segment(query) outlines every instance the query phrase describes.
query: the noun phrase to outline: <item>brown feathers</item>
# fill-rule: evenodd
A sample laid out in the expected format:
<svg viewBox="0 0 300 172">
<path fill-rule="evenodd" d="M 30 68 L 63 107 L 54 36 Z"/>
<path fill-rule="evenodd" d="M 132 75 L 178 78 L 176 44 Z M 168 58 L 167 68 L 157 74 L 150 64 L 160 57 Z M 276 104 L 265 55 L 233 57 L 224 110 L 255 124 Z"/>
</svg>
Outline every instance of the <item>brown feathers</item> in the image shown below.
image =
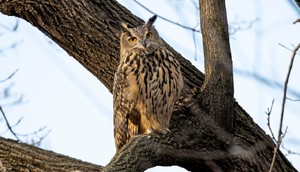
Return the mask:
<svg viewBox="0 0 300 172">
<path fill-rule="evenodd" d="M 152 26 L 157 16 L 153 16 L 145 25 L 135 28 L 128 28 L 126 23 L 122 23 L 123 32 L 120 39 L 120 64 L 116 72 L 115 76 L 113 92 L 114 104 L 114 133 L 116 148 L 119 149 L 133 137 L 139 134 L 148 134 L 154 131 L 165 134 L 168 129 L 175 102 L 179 97 L 183 86 L 183 82 L 179 63 L 173 56 L 164 46 L 155 28 Z"/>
</svg>

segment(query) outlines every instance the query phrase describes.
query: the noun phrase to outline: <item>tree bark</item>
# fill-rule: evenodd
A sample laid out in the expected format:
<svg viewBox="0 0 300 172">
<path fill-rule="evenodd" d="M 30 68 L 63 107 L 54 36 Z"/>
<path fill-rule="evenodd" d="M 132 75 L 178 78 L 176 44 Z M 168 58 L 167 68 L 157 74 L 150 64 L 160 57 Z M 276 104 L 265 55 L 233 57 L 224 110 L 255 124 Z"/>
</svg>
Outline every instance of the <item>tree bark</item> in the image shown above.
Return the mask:
<svg viewBox="0 0 300 172">
<path fill-rule="evenodd" d="M 86 162 L 62 155 L 53 152 L 40 149 L 31 145 L 26 144 L 12 140 L 8 139 L 0 138 L 0 172 L 29 172 L 27 171 L 35 172 L 39 172 L 43 171 L 48 172 L 52 171 L 59 172 L 63 172 L 76 170 L 93 171 L 98 171 L 102 169 L 102 167 Z"/>
<path fill-rule="evenodd" d="M 199 3 L 200 9 L 200 13 L 201 29 L 202 33 L 204 50 L 205 62 L 205 81 L 202 87 L 202 103 L 201 107 L 209 107 L 205 109 L 211 117 L 212 116 L 216 123 L 221 126 L 229 132 L 232 132 L 233 128 L 233 116 L 234 94 L 233 74 L 231 54 L 229 40 L 228 25 L 225 4 L 224 0 L 209 1 L 211 0 L 200 0 Z"/>
<path fill-rule="evenodd" d="M 5 139 L 0 139 L 0 168 L 10 171 L 71 171 L 75 169 L 85 171 L 143 171 L 151 167 L 158 166 L 178 165 L 191 171 L 267 171 L 270 165 L 273 149 L 275 145 L 271 139 L 260 127 L 255 124 L 251 118 L 237 103 L 233 103 L 233 116 L 235 120 L 232 131 L 228 132 L 211 116 L 211 112 L 207 111 L 210 107 L 203 108 L 203 98 L 201 87 L 204 81 L 204 75 L 199 71 L 188 61 L 166 44 L 168 49 L 172 52 L 181 64 L 186 88 L 184 94 L 177 104 L 171 120 L 170 129 L 172 133 L 161 135 L 153 133 L 148 136 L 141 135 L 134 138 L 118 151 L 106 167 L 97 166 L 28 145 Z M 53 40 L 102 82 L 111 93 L 114 74 L 119 62 L 119 33 L 118 20 L 126 22 L 133 26 L 142 25 L 142 21 L 125 8 L 113 0 L 62 0 L 58 2 L 54 0 L 0 0 L 0 10 L 3 14 L 17 16 L 29 22 Z M 273 171 L 297 171 L 279 151 Z M 207 28 L 202 27 L 202 31 Z"/>
</svg>

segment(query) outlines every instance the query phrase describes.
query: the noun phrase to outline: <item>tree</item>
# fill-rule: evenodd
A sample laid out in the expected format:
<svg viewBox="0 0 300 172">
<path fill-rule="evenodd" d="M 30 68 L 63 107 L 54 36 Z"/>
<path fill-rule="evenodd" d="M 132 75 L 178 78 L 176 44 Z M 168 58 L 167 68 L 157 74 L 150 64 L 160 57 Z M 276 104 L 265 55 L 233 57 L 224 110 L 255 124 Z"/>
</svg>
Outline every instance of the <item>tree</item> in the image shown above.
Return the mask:
<svg viewBox="0 0 300 172">
<path fill-rule="evenodd" d="M 99 169 L 106 171 L 142 171 L 154 166 L 178 165 L 191 171 L 265 171 L 269 169 L 275 145 L 271 139 L 262 129 L 258 127 L 244 110 L 233 99 L 233 83 L 232 66 L 227 25 L 225 5 L 223 1 L 200 0 L 201 14 L 201 27 L 204 41 L 206 77 L 171 47 L 167 45 L 168 49 L 174 54 L 181 64 L 186 88 L 182 97 L 178 102 L 172 117 L 170 129 L 173 133 L 162 135 L 152 133 L 150 137 L 141 135 L 133 139 L 116 153 L 109 164 L 105 167 L 101 167 L 33 147 L 25 144 L 2 138 L 0 142 L 0 157 L 2 169 L 9 171 L 68 171 L 72 170 L 95 171 Z M 5 14 L 19 17 L 25 19 L 52 39 L 100 80 L 111 92 L 114 74 L 119 60 L 119 29 L 117 20 L 125 21 L 133 26 L 143 24 L 142 20 L 133 15 L 126 9 L 114 1 L 97 0 L 93 1 L 81 0 L 66 1 L 62 0 L 58 3 L 54 0 L 44 1 L 40 0 L 32 1 L 25 0 L 21 1 L 0 1 L 0 11 Z M 280 151 L 278 152 L 273 171 L 296 171 Z"/>
</svg>

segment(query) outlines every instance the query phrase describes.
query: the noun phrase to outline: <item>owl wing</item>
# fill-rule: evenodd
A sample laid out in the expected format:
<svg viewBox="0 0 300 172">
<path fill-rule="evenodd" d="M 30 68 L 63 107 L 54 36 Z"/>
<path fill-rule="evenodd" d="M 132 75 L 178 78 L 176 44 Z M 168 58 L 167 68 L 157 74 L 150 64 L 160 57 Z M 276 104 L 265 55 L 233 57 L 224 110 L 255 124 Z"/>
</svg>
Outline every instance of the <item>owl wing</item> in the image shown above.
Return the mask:
<svg viewBox="0 0 300 172">
<path fill-rule="evenodd" d="M 114 110 L 114 132 L 115 142 L 117 150 L 121 148 L 125 144 L 129 141 L 129 139 L 138 134 L 138 118 L 137 120 L 138 115 L 136 110 L 134 110 L 135 102 L 136 102 L 134 93 L 134 89 L 132 88 L 135 83 L 133 81 L 134 77 L 130 67 L 126 64 L 122 64 L 124 65 L 120 65 L 115 75 L 114 84 L 113 94 L 114 104 L 113 102 Z"/>
</svg>

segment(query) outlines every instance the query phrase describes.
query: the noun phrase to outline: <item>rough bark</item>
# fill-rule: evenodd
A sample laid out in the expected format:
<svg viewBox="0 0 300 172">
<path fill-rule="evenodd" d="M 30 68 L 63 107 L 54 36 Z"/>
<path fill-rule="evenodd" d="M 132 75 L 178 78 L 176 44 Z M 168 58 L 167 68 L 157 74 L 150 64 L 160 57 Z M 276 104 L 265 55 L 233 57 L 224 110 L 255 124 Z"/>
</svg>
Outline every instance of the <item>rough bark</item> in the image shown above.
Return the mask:
<svg viewBox="0 0 300 172">
<path fill-rule="evenodd" d="M 181 64 L 186 86 L 185 94 L 178 103 L 172 117 L 170 129 L 172 133 L 164 135 L 152 134 L 148 136 L 140 136 L 136 137 L 118 151 L 107 166 L 102 168 L 48 151 L 41 150 L 32 146 L 0 138 L 0 168 L 10 171 L 70 171 L 76 169 L 84 171 L 94 171 L 98 168 L 102 171 L 142 171 L 148 168 L 159 165 L 165 166 L 172 165 L 177 165 L 192 171 L 267 171 L 270 165 L 274 144 L 261 128 L 255 124 L 251 118 L 236 102 L 233 106 L 233 114 L 235 121 L 232 132 L 228 132 L 216 122 L 207 109 L 210 107 L 203 108 L 202 99 L 203 99 L 200 88 L 204 81 L 204 75 L 178 53 L 168 46 L 169 50 L 174 54 Z M 113 0 L 70 0 L 46 0 L 0 0 L 0 10 L 3 14 L 16 16 L 26 20 L 36 27 L 53 40 L 94 75 L 111 91 L 114 73 L 118 64 L 119 56 L 119 33 L 117 20 L 125 21 L 133 26 L 142 24 L 142 20 L 133 15 L 126 9 Z M 296 171 L 286 158 L 279 151 L 275 165 L 274 171 Z"/>
<path fill-rule="evenodd" d="M 213 117 L 216 122 L 217 123 L 228 131 L 231 132 L 233 128 L 233 109 L 234 101 L 233 74 L 231 54 L 229 40 L 228 25 L 225 4 L 225 0 L 208 1 L 210 0 L 200 0 L 199 3 L 200 9 L 200 13 L 201 29 L 202 33 L 204 50 L 205 62 L 205 81 L 202 87 L 202 107 L 207 107 L 208 114 Z"/>
<path fill-rule="evenodd" d="M 39 172 L 43 171 L 48 172 L 52 171 L 59 172 L 63 172 L 75 170 L 94 171 L 99 171 L 102 167 L 86 162 L 62 155 L 53 152 L 40 149 L 33 146 L 12 140 L 8 139 L 0 138 L 0 172 L 7 172 L 11 171 L 16 172 L 26 172 L 30 171 L 35 172 Z"/>
</svg>

